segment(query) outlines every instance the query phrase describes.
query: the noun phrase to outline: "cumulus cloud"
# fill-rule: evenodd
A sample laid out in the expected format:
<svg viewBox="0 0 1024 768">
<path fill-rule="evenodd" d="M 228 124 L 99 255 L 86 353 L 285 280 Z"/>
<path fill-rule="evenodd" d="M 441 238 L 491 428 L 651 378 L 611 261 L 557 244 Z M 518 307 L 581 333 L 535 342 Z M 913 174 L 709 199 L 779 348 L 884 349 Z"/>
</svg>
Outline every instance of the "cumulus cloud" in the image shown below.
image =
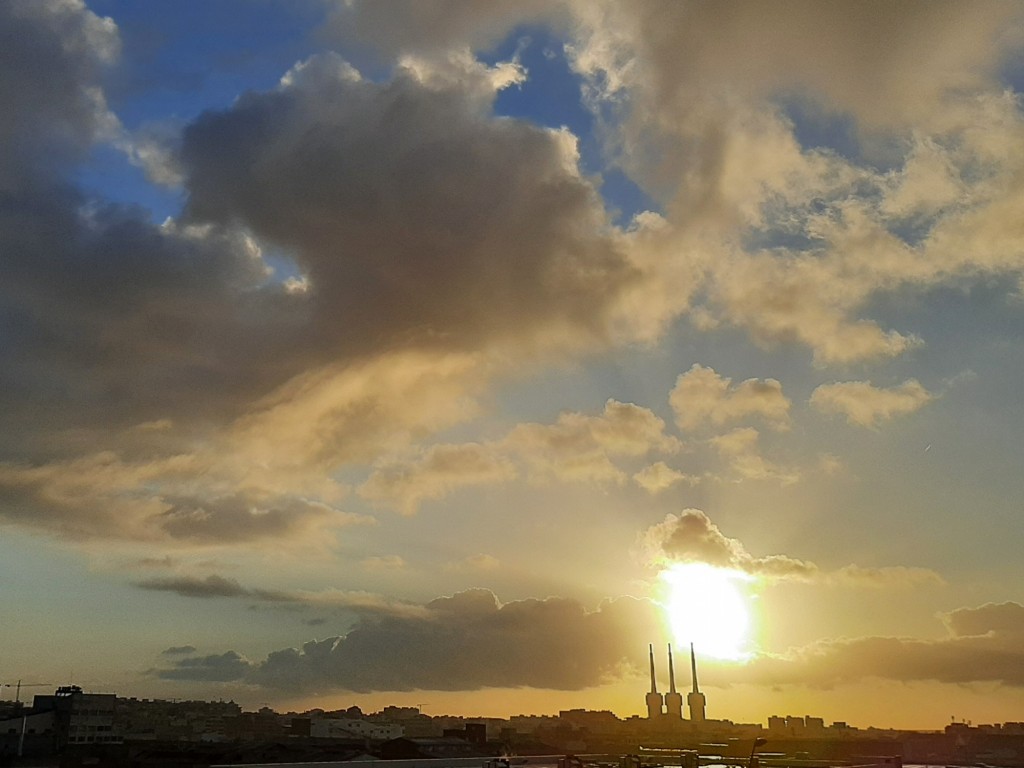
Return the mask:
<svg viewBox="0 0 1024 768">
<path fill-rule="evenodd" d="M 943 621 L 954 636 L 959 637 L 984 636 L 997 633 L 1001 636 L 1011 637 L 1024 635 L 1024 606 L 1014 602 L 1005 602 L 1000 604 L 991 603 L 975 608 L 960 608 L 940 616 Z"/>
<path fill-rule="evenodd" d="M 758 446 L 760 434 L 755 428 L 746 427 L 734 429 L 724 434 L 711 438 L 710 443 L 728 464 L 731 472 L 736 480 L 768 480 L 778 482 L 784 486 L 798 481 L 800 476 L 796 470 L 778 465 L 764 458 L 761 454 Z"/>
<path fill-rule="evenodd" d="M 700 562 L 719 567 L 739 570 L 752 574 L 776 578 L 793 578 L 799 580 L 811 580 L 818 575 L 819 569 L 815 564 L 778 555 L 760 558 L 753 557 L 738 540 L 726 537 L 704 512 L 696 509 L 688 509 L 677 515 L 669 513 L 663 521 L 647 529 L 640 539 L 644 551 L 649 559 L 655 562 Z"/>
<path fill-rule="evenodd" d="M 541 481 L 550 476 L 562 480 L 590 480 L 619 483 L 626 481 L 626 475 L 610 460 L 615 457 L 638 457 L 653 451 L 675 452 L 682 446 L 677 439 L 665 433 L 665 422 L 648 408 L 609 399 L 601 415 L 593 416 L 572 412 L 562 413 L 554 424 L 519 424 L 505 437 L 504 444 L 524 460 L 533 479 Z"/>
<path fill-rule="evenodd" d="M 673 4 L 654 1 L 622 5 L 578 2 L 571 53 L 575 68 L 587 79 L 586 96 L 604 125 L 610 153 L 662 206 L 670 229 L 704 233 L 687 248 L 686 258 L 703 269 L 709 302 L 699 312 L 702 327 L 725 322 L 745 328 L 760 344 L 799 342 L 811 347 L 817 364 L 827 365 L 897 356 L 923 342 L 915 330 L 887 329 L 862 314 L 874 295 L 907 286 L 925 288 L 986 273 L 1021 274 L 1024 250 L 1001 216 L 1020 203 L 1020 159 L 1009 151 L 1023 136 L 1019 104 L 998 79 L 1002 60 L 1021 34 L 1021 10 L 1001 3 L 985 3 L 979 12 L 917 1 L 893 6 L 792 2 L 768 15 L 756 4 Z M 850 121 L 857 145 L 843 151 L 801 143 L 801 130 L 816 119 Z M 898 136 L 896 167 L 880 173 L 876 146 Z"/>
<path fill-rule="evenodd" d="M 692 485 L 697 483 L 700 479 L 689 476 L 670 467 L 665 462 L 660 461 L 645 467 L 633 475 L 634 482 L 648 492 L 654 494 L 659 493 L 680 482 L 685 482 Z"/>
<path fill-rule="evenodd" d="M 639 538 L 640 551 L 650 563 L 660 565 L 682 562 L 696 562 L 739 571 L 775 581 L 786 580 L 871 587 L 903 587 L 937 585 L 944 583 L 938 574 L 928 569 L 899 566 L 868 568 L 851 564 L 832 571 L 826 571 L 814 563 L 780 554 L 754 557 L 739 540 L 725 536 L 702 510 L 688 509 L 677 515 L 669 513 L 663 521 L 648 528 Z"/>
<path fill-rule="evenodd" d="M 529 687 L 577 690 L 643 669 L 643 641 L 664 636 L 663 620 L 656 605 L 628 597 L 608 601 L 590 612 L 574 601 L 556 598 L 499 603 L 489 591 L 473 590 L 429 602 L 414 616 L 363 617 L 346 635 L 308 641 L 301 647 L 272 652 L 262 661 L 251 661 L 235 652 L 180 658 L 151 673 L 166 680 L 235 681 L 293 692 L 311 693 L 335 691 L 475 690 L 484 687 Z M 715 671 L 719 681 L 761 685 L 831 686 L 874 678 L 904 682 L 933 681 L 954 684 L 989 682 L 1024 687 L 1024 659 L 1019 641 L 1024 633 L 1024 606 L 1012 602 L 959 609 L 940 616 L 951 632 L 948 636 L 933 641 L 889 636 L 823 640 L 779 654 L 759 654 L 743 667 L 723 666 Z"/>
<path fill-rule="evenodd" d="M 927 390 L 915 379 L 911 379 L 895 387 L 879 388 L 865 381 L 838 382 L 817 387 L 812 394 L 810 404 L 824 413 L 844 416 L 850 424 L 866 427 L 875 427 L 880 422 L 916 411 L 934 399 L 934 395 Z"/>
<path fill-rule="evenodd" d="M 188 195 L 186 218 L 193 221 L 243 224 L 260 237 L 289 250 L 308 279 L 325 324 L 319 329 L 342 347 L 391 341 L 462 348 L 514 337 L 534 343 L 597 339 L 618 291 L 640 275 L 616 243 L 595 188 L 578 172 L 574 137 L 518 121 L 490 119 L 492 90 L 478 91 L 466 77 L 445 78 L 434 69 L 401 68 L 386 84 L 365 80 L 341 59 L 324 54 L 294 69 L 275 92 L 245 94 L 228 110 L 207 113 L 185 129 L 181 154 Z M 483 66 L 472 62 L 464 76 Z"/>
<path fill-rule="evenodd" d="M 339 57 L 326 53 L 296 65 L 272 91 L 247 93 L 226 109 L 205 113 L 171 137 L 131 136 L 133 156 L 168 184 L 180 180 L 188 199 L 183 216 L 156 227 L 143 210 L 89 198 L 72 183 L 75 163 L 95 140 L 121 141 L 102 98 L 102 71 L 118 54 L 117 28 L 76 3 L 15 3 L 0 10 L 3 55 L 0 181 L 7 202 L 0 210 L 0 247 L 6 255 L 6 277 L 0 292 L 7 355 L 0 376 L 0 515 L 20 526 L 66 537 L 204 543 L 305 539 L 354 520 L 335 506 L 345 490 L 330 478 L 340 465 L 373 461 L 477 412 L 474 397 L 508 368 L 656 333 L 677 308 L 659 309 L 660 319 L 633 311 L 638 289 L 661 282 L 647 249 L 667 246 L 642 226 L 626 231 L 612 226 L 593 180 L 580 174 L 575 136 L 492 115 L 495 91 L 521 76 L 515 65 L 487 67 L 466 54 L 406 60 L 388 81 L 368 81 Z M 438 447 L 417 479 L 380 473 L 365 492 L 411 507 L 465 482 Z M 278 276 L 264 255 L 268 247 L 293 259 L 297 275 Z M 479 468 L 475 482 L 487 482 L 509 471 L 501 462 Z M 593 476 L 610 470 L 596 465 L 563 472 Z M 621 436 L 595 434 L 595 442 L 629 440 L 627 424 Z"/>
<path fill-rule="evenodd" d="M 647 638 L 664 636 L 665 628 L 656 604 L 626 597 L 604 602 L 594 611 L 573 600 L 558 598 L 501 603 L 487 590 L 471 590 L 428 602 L 419 615 L 363 617 L 343 636 L 311 641 L 300 647 L 273 652 L 262 662 L 250 663 L 235 654 L 182 660 L 156 674 L 175 679 L 212 679 L 207 675 L 224 675 L 215 679 L 237 679 L 271 688 L 310 693 L 335 690 L 370 691 L 442 690 L 475 690 L 485 687 L 533 687 L 575 691 L 618 678 L 643 662 L 636 652 Z"/>
<path fill-rule="evenodd" d="M 525 423 L 514 426 L 504 437 L 485 443 L 442 444 L 429 447 L 412 457 L 394 458 L 379 462 L 372 475 L 358 490 L 359 495 L 370 500 L 389 503 L 407 515 L 415 512 L 423 501 L 441 498 L 462 487 L 505 482 L 524 475 L 532 482 L 542 483 L 554 480 L 565 482 L 624 483 L 628 476 L 616 463 L 615 459 L 642 456 L 652 452 L 675 452 L 681 448 L 680 441 L 665 432 L 665 422 L 648 408 L 609 399 L 601 414 L 593 415 L 569 411 L 561 413 L 553 424 Z"/>
<path fill-rule="evenodd" d="M 721 376 L 711 368 L 695 364 L 685 373 L 679 376 L 670 395 L 670 403 L 680 429 L 693 430 L 707 422 L 717 426 L 751 416 L 758 416 L 777 429 L 788 427 L 790 400 L 783 395 L 781 384 L 775 379 L 748 379 L 733 387 L 729 378 Z"/>
<path fill-rule="evenodd" d="M 1024 688 L 1024 652 L 1020 643 L 1024 627 L 1024 608 L 1015 602 L 956 610 L 942 617 L 953 634 L 935 641 L 892 637 L 871 637 L 821 641 L 783 655 L 761 657 L 743 670 L 744 680 L 760 684 L 832 686 L 841 683 L 876 678 L 906 682 L 931 681 L 953 684 L 987 682 Z"/>
</svg>

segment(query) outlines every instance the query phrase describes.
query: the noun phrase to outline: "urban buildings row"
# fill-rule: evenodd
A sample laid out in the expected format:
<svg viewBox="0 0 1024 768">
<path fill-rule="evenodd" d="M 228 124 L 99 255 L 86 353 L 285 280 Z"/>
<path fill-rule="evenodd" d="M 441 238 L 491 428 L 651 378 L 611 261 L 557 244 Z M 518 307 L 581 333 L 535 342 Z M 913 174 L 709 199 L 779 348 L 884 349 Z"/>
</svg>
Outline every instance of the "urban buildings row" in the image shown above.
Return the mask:
<svg viewBox="0 0 1024 768">
<path fill-rule="evenodd" d="M 270 754 L 276 749 L 281 754 L 337 760 L 362 755 L 392 759 L 571 753 L 631 754 L 644 749 L 706 749 L 711 745 L 723 755 L 742 757 L 767 740 L 769 752 L 845 762 L 874 754 L 898 757 L 904 762 L 944 764 L 985 761 L 988 765 L 1024 767 L 1024 722 L 974 726 L 957 722 L 934 734 L 850 728 L 845 722 L 826 725 L 822 718 L 811 716 L 770 716 L 766 726 L 706 718 L 703 701 L 689 701 L 691 718 L 685 721 L 669 696 L 676 691 L 672 680 L 665 710 L 649 709 L 646 717 L 620 718 L 608 710 L 565 709 L 557 715 L 519 715 L 507 719 L 425 715 L 417 707 L 389 707 L 366 715 L 357 707 L 331 711 L 319 709 L 281 714 L 266 707 L 247 713 L 235 702 L 175 701 L 122 698 L 110 693 L 88 693 L 75 686 L 61 687 L 51 695 L 36 696 L 31 707 L 15 702 L 0 702 L 0 755 L 44 755 L 79 750 L 207 750 L 207 755 Z M 692 687 L 697 690 L 695 665 L 691 655 Z"/>
</svg>

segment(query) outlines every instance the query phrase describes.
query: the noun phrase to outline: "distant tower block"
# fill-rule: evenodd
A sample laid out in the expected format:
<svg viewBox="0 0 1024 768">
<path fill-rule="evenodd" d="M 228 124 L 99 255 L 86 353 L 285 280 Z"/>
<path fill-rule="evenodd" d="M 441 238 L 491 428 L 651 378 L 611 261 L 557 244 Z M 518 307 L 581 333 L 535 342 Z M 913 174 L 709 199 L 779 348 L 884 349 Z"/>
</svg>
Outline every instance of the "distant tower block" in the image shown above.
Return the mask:
<svg viewBox="0 0 1024 768">
<path fill-rule="evenodd" d="M 656 719 L 661 717 L 663 710 L 663 700 L 662 695 L 657 692 L 653 650 L 653 645 L 649 645 L 650 663 L 650 670 L 651 690 L 646 696 L 646 702 L 649 719 Z"/>
<path fill-rule="evenodd" d="M 695 723 L 701 723 L 705 721 L 705 710 L 706 700 L 704 695 L 699 691 L 694 650 L 692 642 L 691 645 L 692 692 L 688 693 L 687 700 L 690 716 L 690 720 Z"/>
<path fill-rule="evenodd" d="M 683 702 L 682 695 L 677 692 L 675 683 L 672 650 L 671 644 L 668 644 L 668 656 L 670 683 L 670 692 L 664 695 L 666 711 L 669 717 L 682 719 L 682 712 Z"/>
</svg>

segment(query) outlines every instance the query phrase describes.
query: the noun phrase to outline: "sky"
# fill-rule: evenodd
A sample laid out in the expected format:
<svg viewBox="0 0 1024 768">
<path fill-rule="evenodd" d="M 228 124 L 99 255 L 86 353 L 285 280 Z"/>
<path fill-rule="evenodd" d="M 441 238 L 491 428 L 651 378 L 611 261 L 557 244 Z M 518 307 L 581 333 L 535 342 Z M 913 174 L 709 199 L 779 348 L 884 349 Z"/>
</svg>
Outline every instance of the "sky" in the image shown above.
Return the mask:
<svg viewBox="0 0 1024 768">
<path fill-rule="evenodd" d="M 506 716 L 580 707 L 643 712 L 649 642 L 655 646 L 661 691 L 667 687 L 665 644 L 695 649 L 710 717 L 763 723 L 770 714 L 810 714 L 863 726 L 939 729 L 951 721 L 1021 721 L 1024 705 L 1024 564 L 1021 529 L 1024 350 L 1024 10 L 1018 3 L 866 2 L 342 1 L 8 0 L 0 5 L 0 679 L 30 695 L 66 683 L 128 696 L 217 699 L 288 709 L 417 705 L 427 713 Z"/>
</svg>

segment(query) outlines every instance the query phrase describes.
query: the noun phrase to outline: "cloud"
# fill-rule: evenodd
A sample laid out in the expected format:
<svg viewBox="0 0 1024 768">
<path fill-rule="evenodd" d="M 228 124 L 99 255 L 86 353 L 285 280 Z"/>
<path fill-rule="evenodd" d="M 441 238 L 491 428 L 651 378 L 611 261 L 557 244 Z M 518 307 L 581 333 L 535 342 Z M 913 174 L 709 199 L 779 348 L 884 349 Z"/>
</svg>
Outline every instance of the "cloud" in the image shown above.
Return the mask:
<svg viewBox="0 0 1024 768">
<path fill-rule="evenodd" d="M 1006 602 L 999 604 L 989 603 L 976 608 L 960 608 L 940 616 L 952 634 L 956 637 L 986 636 L 990 633 L 1008 637 L 1024 635 L 1024 606 L 1014 602 Z"/>
<path fill-rule="evenodd" d="M 477 690 L 484 687 L 532 687 L 575 691 L 640 671 L 644 660 L 635 647 L 665 634 L 659 607 L 630 597 L 607 601 L 591 612 L 574 601 L 557 598 L 499 603 L 488 590 L 472 590 L 429 602 L 418 615 L 361 618 L 346 635 L 311 641 L 301 647 L 272 652 L 262 661 L 251 661 L 234 652 L 181 659 L 151 673 L 163 679 L 206 681 L 237 681 L 277 690 L 311 693 L 336 691 Z M 933 681 L 954 684 L 989 682 L 1024 687 L 1024 657 L 1020 642 L 1024 629 L 1024 607 L 1014 603 L 958 609 L 940 617 L 950 629 L 950 636 L 934 640 L 891 637 L 870 637 L 822 640 L 783 654 L 761 654 L 742 667 L 724 666 L 715 671 L 721 683 L 827 687 L 864 680 Z"/>
<path fill-rule="evenodd" d="M 677 515 L 669 513 L 663 521 L 648 528 L 638 539 L 641 553 L 649 563 L 662 566 L 677 562 L 699 562 L 722 568 L 737 570 L 773 581 L 797 581 L 839 585 L 894 588 L 939 585 L 944 583 L 940 575 L 928 569 L 899 566 L 868 568 L 851 564 L 829 572 L 812 562 L 783 555 L 752 556 L 739 540 L 725 536 L 702 510 L 688 509 Z"/>
<path fill-rule="evenodd" d="M 95 15 L 80 2 L 13 0 L 0 9 L 0 26 L 5 42 L 0 58 L 0 99 L 8 107 L 0 124 L 0 176 L 8 193 L 12 187 L 32 183 L 32 178 L 43 174 L 52 178 L 62 164 L 77 159 L 93 140 L 105 134 L 116 119 L 108 112 L 99 84 L 105 69 L 119 56 L 120 44 L 118 30 L 112 21 Z"/>
<path fill-rule="evenodd" d="M 494 93 L 513 75 L 463 55 L 404 63 L 388 81 L 369 81 L 336 56 L 324 54 L 296 65 L 272 91 L 247 93 L 225 110 L 206 112 L 166 142 L 175 157 L 153 154 L 136 159 L 178 174 L 188 199 L 184 216 L 156 227 L 142 209 L 90 198 L 74 186 L 75 165 L 93 142 L 122 140 L 103 103 L 101 70 L 117 57 L 117 28 L 74 3 L 12 3 L 0 11 L 0 33 L 19 44 L 5 47 L 0 99 L 11 108 L 4 112 L 0 181 L 9 202 L 0 213 L 0 249 L 8 255 L 0 305 L 5 322 L 5 364 L 0 372 L 0 513 L 8 523 L 72 540 L 110 539 L 207 544 L 322 541 L 337 526 L 359 521 L 335 505 L 346 490 L 332 479 L 343 465 L 371 463 L 478 412 L 475 398 L 502 372 L 659 333 L 677 306 L 636 313 L 637 292 L 662 281 L 649 250 L 668 246 L 649 226 L 623 230 L 612 226 L 593 180 L 580 174 L 575 136 L 493 116 Z M 366 489 L 408 509 L 459 486 L 466 478 L 441 472 L 445 450 L 438 448 L 415 479 L 375 478 Z M 628 451 L 628 406 L 615 413 L 622 434 L 593 435 L 602 449 Z M 278 274 L 264 255 L 268 248 L 292 261 L 295 274 Z M 615 475 L 599 461 L 560 472 L 582 476 Z M 30 73 L 36 87 L 28 90 L 16 72 Z"/>
<path fill-rule="evenodd" d="M 800 476 L 796 470 L 782 467 L 765 459 L 758 450 L 759 433 L 755 428 L 746 427 L 734 429 L 724 434 L 711 438 L 710 443 L 718 452 L 720 456 L 728 462 L 730 470 L 737 480 L 771 480 L 786 485 L 799 481 Z"/>
<path fill-rule="evenodd" d="M 251 663 L 234 651 L 228 651 L 222 654 L 199 657 L 188 657 L 174 661 L 171 667 L 150 671 L 158 678 L 168 680 L 207 682 L 230 682 L 244 679 L 252 667 Z"/>
<path fill-rule="evenodd" d="M 718 374 L 711 368 L 695 364 L 687 372 L 679 376 L 670 395 L 670 403 L 680 429 L 694 430 L 706 422 L 716 426 L 753 416 L 761 417 L 770 425 L 778 429 L 788 428 L 790 400 L 783 395 L 781 384 L 775 379 L 748 379 L 735 386 L 731 386 L 731 380 Z"/>
<path fill-rule="evenodd" d="M 652 494 L 657 494 L 680 482 L 686 482 L 692 485 L 698 483 L 700 478 L 694 478 L 672 468 L 660 461 L 645 467 L 633 475 L 634 482 L 648 492 Z"/>
<path fill-rule="evenodd" d="M 624 597 L 604 604 L 598 611 L 587 613 L 571 602 L 554 599 L 510 603 L 500 607 L 487 591 L 477 590 L 428 603 L 428 613 L 414 620 L 378 626 L 358 625 L 347 636 L 306 643 L 302 648 L 275 652 L 262 662 L 250 662 L 235 652 L 176 660 L 171 667 L 152 671 L 163 679 L 247 682 L 277 689 L 308 692 L 339 690 L 445 690 L 518 685 L 576 690 L 587 685 L 587 679 L 606 680 L 633 667 L 638 620 L 648 627 L 643 638 L 656 637 L 658 625 L 650 604 Z M 933 681 L 952 684 L 993 683 L 1024 688 L 1024 653 L 1019 642 L 1024 631 L 1024 607 L 1014 603 L 957 609 L 941 617 L 950 629 L 950 636 L 936 640 L 889 637 L 869 637 L 820 641 L 777 655 L 760 655 L 740 668 L 729 666 L 715 670 L 721 683 L 827 687 L 864 680 L 885 679 L 902 682 Z M 539 629 L 565 629 L 565 622 L 581 622 L 587 630 L 600 630 L 581 657 L 571 644 L 581 627 L 570 631 L 565 644 L 538 636 Z M 491 669 L 476 644 L 486 639 L 496 643 Z M 515 624 L 526 631 L 508 632 L 509 622 L 530 617 L 543 625 Z M 539 651 L 537 669 L 528 671 L 525 660 Z M 436 619 L 449 619 L 449 631 L 441 636 Z M 436 672 L 452 673 L 460 685 L 453 686 Z M 386 646 L 374 648 L 389 630 L 395 632 Z M 388 657 L 398 651 L 409 652 L 411 657 Z M 429 649 L 436 647 L 450 655 L 435 655 Z M 366 665 L 361 671 L 353 667 L 359 660 Z M 455 648 L 466 657 L 451 656 Z"/>
<path fill-rule="evenodd" d="M 896 566 L 871 568 L 854 565 L 847 565 L 829 574 L 827 578 L 831 583 L 882 588 L 891 588 L 927 586 L 940 586 L 946 583 L 940 575 L 931 569 L 915 567 Z"/>
<path fill-rule="evenodd" d="M 244 587 L 237 581 L 213 573 L 205 577 L 177 576 L 147 579 L 136 583 L 137 587 L 147 590 L 172 592 L 181 596 L 191 598 L 250 597 L 269 602 L 296 602 L 301 599 L 293 594 L 271 590 L 253 589 Z"/>
<path fill-rule="evenodd" d="M 410 457 L 398 457 L 380 461 L 369 478 L 358 490 L 359 495 L 370 500 L 388 503 L 407 515 L 415 512 L 423 501 L 440 499 L 457 489 L 478 485 L 503 483 L 524 475 L 534 483 L 558 482 L 624 483 L 628 476 L 616 463 L 615 459 L 642 456 L 652 452 L 677 452 L 681 447 L 680 441 L 665 432 L 665 422 L 650 410 L 640 406 L 609 399 L 601 413 L 596 415 L 568 411 L 560 414 L 553 424 L 519 423 L 501 438 L 485 443 L 440 444 L 429 447 Z"/>
<path fill-rule="evenodd" d="M 517 473 L 511 461 L 490 447 L 475 443 L 457 445 L 434 445 L 427 449 L 419 460 L 411 464 L 390 463 L 380 466 L 359 489 L 359 495 L 369 500 L 390 502 L 405 514 L 413 514 L 423 501 L 440 499 L 459 488 L 477 485 L 498 483 L 514 478 Z"/>
<path fill-rule="evenodd" d="M 526 462 L 531 479 L 541 482 L 550 477 L 560 480 L 623 483 L 627 477 L 610 459 L 617 457 L 638 457 L 653 451 L 674 452 L 681 448 L 679 440 L 665 433 L 665 423 L 650 410 L 636 405 L 609 400 L 600 416 L 592 416 L 571 412 L 562 413 L 554 424 L 519 424 L 504 438 L 504 444 Z"/>
<path fill-rule="evenodd" d="M 365 517 L 344 512 L 321 502 L 258 488 L 245 488 L 244 478 L 231 464 L 237 457 L 217 458 L 208 446 L 206 454 L 180 455 L 129 464 L 110 451 L 36 466 L 0 462 L 0 513 L 10 522 L 33 529 L 51 531 L 73 540 L 103 538 L 113 540 L 158 541 L 199 544 L 260 542 L 275 539 L 312 540 L 317 532 L 369 521 Z M 233 480 L 241 489 L 226 493 Z M 197 484 L 205 493 L 196 495 Z"/>
<path fill-rule="evenodd" d="M 719 567 L 738 570 L 755 575 L 781 579 L 812 580 L 818 576 L 819 568 L 812 563 L 778 555 L 759 558 L 752 557 L 738 540 L 726 537 L 704 512 L 696 509 L 688 509 L 677 515 L 669 513 L 662 522 L 648 528 L 640 538 L 642 549 L 651 562 L 700 562 Z"/>
<path fill-rule="evenodd" d="M 1024 262 L 1019 236 L 1009 232 L 1006 215 L 1021 201 L 1020 158 L 1009 151 L 1024 135 L 1018 98 L 999 78 L 1004 56 L 1016 46 L 1023 26 L 1020 9 L 998 3 L 984 4 L 979 13 L 916 1 L 887 8 L 870 3 L 853 8 L 810 2 L 793 2 L 767 18 L 757 3 L 690 5 L 638 2 L 626 8 L 604 3 L 574 3 L 574 37 L 568 48 L 574 67 L 585 79 L 584 93 L 608 141 L 607 154 L 662 205 L 665 227 L 689 246 L 674 257 L 701 270 L 708 302 L 694 315 L 701 327 L 727 323 L 744 328 L 761 345 L 798 342 L 810 347 L 819 366 L 898 356 L 924 342 L 914 330 L 887 329 L 863 314 L 874 296 L 906 287 L 922 290 L 987 274 L 1020 275 Z M 816 146 L 804 129 L 849 124 L 851 146 Z"/>
<path fill-rule="evenodd" d="M 889 388 L 879 388 L 866 381 L 839 382 L 818 387 L 813 391 L 810 401 L 811 405 L 824 413 L 845 416 L 849 424 L 871 428 L 896 416 L 912 413 L 933 400 L 934 396 L 915 379 L 911 379 L 898 386 Z"/>
<path fill-rule="evenodd" d="M 215 574 L 202 578 L 186 576 L 148 579 L 138 582 L 136 586 L 146 590 L 163 591 L 169 591 L 187 597 L 209 598 L 214 597 L 235 597 L 249 594 L 248 590 L 241 586 L 236 580 L 225 578 Z"/>
<path fill-rule="evenodd" d="M 492 119 L 493 88 L 478 88 L 474 76 L 487 77 L 481 65 L 467 61 L 454 79 L 435 69 L 404 67 L 385 83 L 366 81 L 342 59 L 325 54 L 306 61 L 287 74 L 277 91 L 244 94 L 231 109 L 206 113 L 185 129 L 181 153 L 187 191 L 186 220 L 205 223 L 242 224 L 262 239 L 287 249 L 309 281 L 317 330 L 339 348 L 362 352 L 389 342 L 464 349 L 502 341 L 561 346 L 600 340 L 618 292 L 640 275 L 617 245 L 595 187 L 578 173 L 575 139 L 563 132 L 540 129 L 522 121 Z"/>
<path fill-rule="evenodd" d="M 188 645 L 182 646 L 173 646 L 168 648 L 161 652 L 161 655 L 185 655 L 194 653 L 197 650 L 194 646 Z"/>
<path fill-rule="evenodd" d="M 1015 602 L 956 610 L 941 617 L 953 633 L 949 637 L 933 640 L 887 637 L 871 637 L 821 641 L 784 655 L 760 658 L 742 670 L 744 679 L 755 684 L 831 686 L 842 683 L 877 678 L 906 682 L 933 681 L 952 684 L 995 683 L 1015 687 L 1024 687 L 1024 651 L 1020 642 L 1024 631 L 1024 608 Z"/>
<path fill-rule="evenodd" d="M 500 604 L 490 591 L 477 589 L 438 598 L 421 607 L 419 613 L 365 615 L 343 636 L 309 641 L 301 647 L 271 652 L 263 662 L 252 663 L 233 653 L 181 660 L 154 673 L 164 679 L 239 680 L 269 688 L 308 693 L 335 691 L 477 690 L 486 687 L 531 687 L 578 691 L 629 674 L 644 640 L 664 635 L 665 629 L 659 608 L 651 602 L 625 597 L 607 601 L 590 611 L 576 601 L 562 598 L 532 599 Z"/>
</svg>

